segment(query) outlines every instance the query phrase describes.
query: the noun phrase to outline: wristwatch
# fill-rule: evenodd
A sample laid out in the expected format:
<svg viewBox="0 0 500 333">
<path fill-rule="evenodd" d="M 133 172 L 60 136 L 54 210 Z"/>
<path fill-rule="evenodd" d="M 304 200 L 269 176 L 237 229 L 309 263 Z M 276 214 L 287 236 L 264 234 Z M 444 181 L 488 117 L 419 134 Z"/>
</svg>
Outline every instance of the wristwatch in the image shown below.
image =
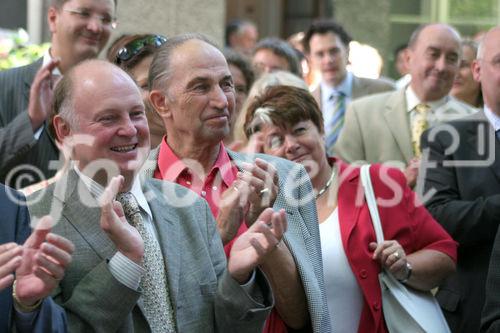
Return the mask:
<svg viewBox="0 0 500 333">
<path fill-rule="evenodd" d="M 412 274 L 412 265 L 407 261 L 405 266 L 406 272 L 406 276 L 401 280 L 397 279 L 402 283 L 406 283 L 410 278 Z"/>
</svg>

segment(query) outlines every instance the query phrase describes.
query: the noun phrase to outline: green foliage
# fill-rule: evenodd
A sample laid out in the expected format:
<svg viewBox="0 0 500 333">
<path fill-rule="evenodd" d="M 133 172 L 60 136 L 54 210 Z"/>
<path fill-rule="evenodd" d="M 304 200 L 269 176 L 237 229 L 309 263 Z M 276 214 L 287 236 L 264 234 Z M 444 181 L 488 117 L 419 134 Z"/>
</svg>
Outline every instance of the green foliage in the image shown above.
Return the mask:
<svg viewBox="0 0 500 333">
<path fill-rule="evenodd" d="M 27 33 L 23 29 L 19 29 L 17 32 L 0 34 L 0 70 L 26 65 L 43 56 L 44 53 L 50 46 L 49 42 L 41 45 L 31 44 L 27 41 L 29 40 Z"/>
</svg>

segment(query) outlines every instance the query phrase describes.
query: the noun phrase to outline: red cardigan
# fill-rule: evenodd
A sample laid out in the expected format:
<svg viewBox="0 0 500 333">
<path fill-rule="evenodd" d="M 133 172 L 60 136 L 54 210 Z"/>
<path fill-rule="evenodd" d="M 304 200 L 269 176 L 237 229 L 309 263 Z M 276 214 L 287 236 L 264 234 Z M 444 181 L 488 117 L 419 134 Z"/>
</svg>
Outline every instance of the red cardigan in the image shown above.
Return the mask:
<svg viewBox="0 0 500 333">
<path fill-rule="evenodd" d="M 338 210 L 342 242 L 351 268 L 361 289 L 364 296 L 364 304 L 360 319 L 359 332 L 387 332 L 381 307 L 381 291 L 378 279 L 380 271 L 380 265 L 372 259 L 372 253 L 369 249 L 369 243 L 376 240 L 368 208 L 364 199 L 364 194 L 360 179 L 360 169 L 337 160 L 332 160 L 340 166 L 340 183 L 338 201 Z M 383 167 L 378 163 L 369 168 L 376 199 L 383 199 L 400 198 L 395 204 L 383 207 L 379 201 L 379 213 L 386 240 L 397 240 L 408 254 L 423 248 L 437 250 L 446 254 L 456 261 L 457 251 L 457 245 L 447 233 L 432 217 L 423 205 L 416 201 L 416 195 L 406 184 L 406 178 L 399 169 Z M 359 197 L 360 206 L 356 204 L 357 192 Z"/>
</svg>

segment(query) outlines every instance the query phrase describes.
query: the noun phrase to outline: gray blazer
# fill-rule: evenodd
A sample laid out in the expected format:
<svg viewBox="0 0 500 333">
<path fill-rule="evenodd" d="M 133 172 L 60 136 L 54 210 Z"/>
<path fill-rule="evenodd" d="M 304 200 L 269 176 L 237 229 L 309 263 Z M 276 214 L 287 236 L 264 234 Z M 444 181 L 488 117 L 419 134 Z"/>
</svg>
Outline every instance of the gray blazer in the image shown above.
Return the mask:
<svg viewBox="0 0 500 333">
<path fill-rule="evenodd" d="M 265 277 L 258 269 L 251 296 L 227 273 L 225 256 L 219 234 L 207 204 L 194 193 L 178 185 L 146 178 L 143 183 L 143 190 L 148 200 L 164 257 L 171 299 L 175 313 L 177 332 L 257 332 L 261 330 L 273 304 L 272 292 Z M 69 332 L 150 332 L 149 326 L 143 314 L 140 290 L 132 290 L 117 281 L 109 271 L 107 260 L 117 252 L 114 245 L 100 227 L 100 211 L 95 200 L 82 183 L 74 170 L 70 170 L 57 182 L 48 187 L 39 199 L 29 205 L 30 213 L 34 216 L 41 216 L 49 212 L 58 222 L 53 231 L 71 240 L 76 245 L 73 260 L 53 297 L 67 311 Z M 190 205 L 173 205 L 182 197 L 192 200 Z M 37 198 L 41 192 L 35 192 L 27 201 Z"/>
<path fill-rule="evenodd" d="M 313 332 L 331 332 L 331 324 L 327 304 L 323 277 L 322 258 L 317 213 L 311 184 L 305 169 L 300 165 L 284 159 L 262 154 L 249 155 L 228 151 L 229 155 L 236 165 L 241 171 L 243 162 L 253 163 L 256 157 L 263 159 L 272 164 L 277 169 L 279 178 L 279 191 L 273 208 L 277 210 L 284 208 L 287 214 L 288 229 L 284 235 L 284 241 L 293 256 L 299 272 L 307 299 L 309 313 Z M 143 172 L 148 177 L 153 177 L 157 164 L 159 148 L 152 150 Z"/>
<path fill-rule="evenodd" d="M 0 182 L 4 183 L 8 180 L 7 185 L 19 188 L 53 176 L 57 170 L 49 168 L 49 162 L 53 160 L 58 161 L 59 157 L 59 152 L 52 137 L 48 133 L 45 127 L 39 139 L 35 141 L 33 129 L 27 113 L 31 85 L 35 75 L 42 65 L 44 59 L 40 58 L 39 60 L 26 66 L 0 71 Z M 10 171 L 14 168 L 23 165 L 31 166 L 40 170 L 42 177 L 36 173 L 30 173 L 34 178 L 30 180 L 24 179 L 20 184 L 16 184 L 16 180 L 20 177 L 19 173 L 12 178 L 7 180 Z M 22 170 L 26 172 L 27 168 L 23 166 Z"/>
</svg>

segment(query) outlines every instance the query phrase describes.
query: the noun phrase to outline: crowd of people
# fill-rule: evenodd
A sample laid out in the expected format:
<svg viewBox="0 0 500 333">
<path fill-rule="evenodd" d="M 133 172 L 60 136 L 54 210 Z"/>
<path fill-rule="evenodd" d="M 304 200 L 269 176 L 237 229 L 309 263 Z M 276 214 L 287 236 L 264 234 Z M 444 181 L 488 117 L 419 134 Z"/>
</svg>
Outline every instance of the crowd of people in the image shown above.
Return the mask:
<svg viewBox="0 0 500 333">
<path fill-rule="evenodd" d="M 440 23 L 421 24 L 395 54 L 402 77 L 397 83 L 387 78 L 370 79 L 357 76 L 348 69 L 351 35 L 334 20 L 317 20 L 287 41 L 274 37 L 259 39 L 257 25 L 243 19 L 228 22 L 224 49 L 199 32 L 168 36 L 156 34 L 124 34 L 112 42 L 104 60 L 98 60 L 116 23 L 117 0 L 52 0 L 47 12 L 52 47 L 33 64 L 0 72 L 0 211 L 3 216 L 0 244 L 0 331 L 26 332 L 343 332 L 387 332 L 379 274 L 383 269 L 408 288 L 433 292 L 452 332 L 500 332 L 500 234 L 497 230 L 500 211 L 500 164 L 495 158 L 500 146 L 500 27 L 492 27 L 479 42 L 461 36 L 453 26 Z M 360 164 L 373 164 L 370 171 L 385 240 L 378 244 L 361 184 Z"/>
</svg>

